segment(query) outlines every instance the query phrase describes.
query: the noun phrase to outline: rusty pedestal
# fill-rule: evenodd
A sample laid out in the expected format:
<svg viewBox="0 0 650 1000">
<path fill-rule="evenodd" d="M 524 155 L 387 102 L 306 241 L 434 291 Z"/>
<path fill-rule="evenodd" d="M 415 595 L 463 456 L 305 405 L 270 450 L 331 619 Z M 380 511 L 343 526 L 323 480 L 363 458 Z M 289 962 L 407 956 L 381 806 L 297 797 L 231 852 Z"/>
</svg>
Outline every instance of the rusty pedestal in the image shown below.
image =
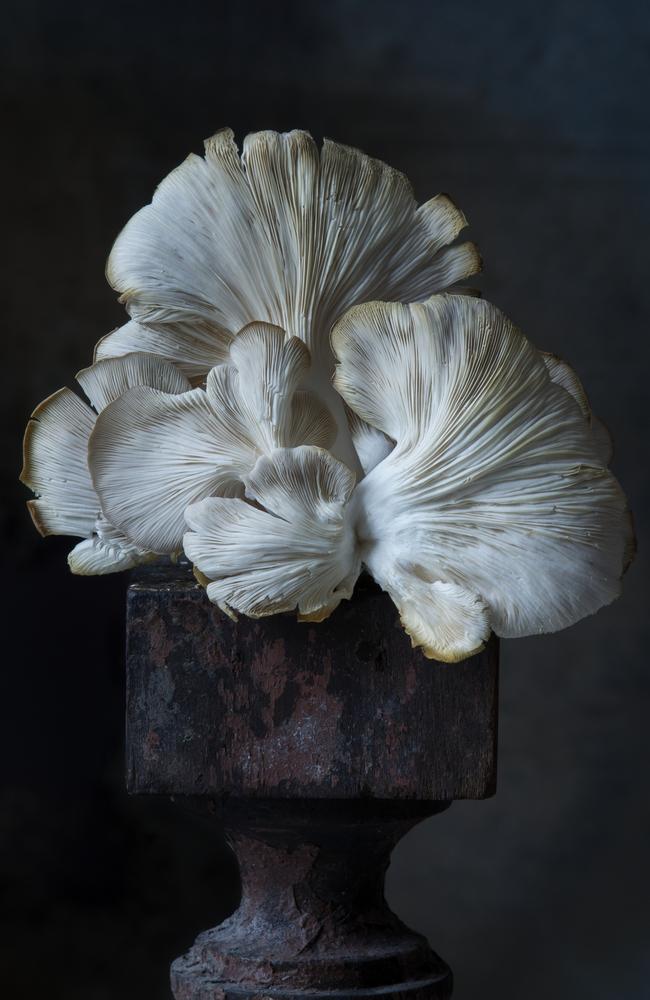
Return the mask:
<svg viewBox="0 0 650 1000">
<path fill-rule="evenodd" d="M 140 570 L 128 592 L 127 784 L 131 793 L 181 796 L 222 823 L 237 854 L 242 878 L 242 901 L 235 914 L 218 927 L 200 935 L 191 950 L 172 964 L 172 989 L 177 1000 L 326 1000 L 364 997 L 421 1000 L 451 996 L 451 972 L 421 936 L 405 928 L 384 902 L 383 880 L 393 846 L 416 822 L 446 808 L 454 798 L 484 798 L 495 789 L 498 651 L 495 639 L 481 655 L 451 667 L 430 662 L 411 648 L 391 601 L 370 580 L 361 580 L 352 602 L 344 602 L 327 622 L 303 625 L 290 616 L 232 622 L 210 603 L 185 566 Z"/>
</svg>

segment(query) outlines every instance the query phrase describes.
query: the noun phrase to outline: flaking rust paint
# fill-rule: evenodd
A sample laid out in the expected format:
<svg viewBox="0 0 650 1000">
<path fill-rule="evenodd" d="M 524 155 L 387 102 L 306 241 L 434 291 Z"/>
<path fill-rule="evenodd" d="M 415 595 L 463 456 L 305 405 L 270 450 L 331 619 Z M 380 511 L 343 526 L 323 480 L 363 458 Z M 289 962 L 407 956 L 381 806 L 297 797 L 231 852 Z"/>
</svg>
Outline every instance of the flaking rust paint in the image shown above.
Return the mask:
<svg viewBox="0 0 650 1000">
<path fill-rule="evenodd" d="M 221 688 L 225 713 L 232 711 L 228 743 L 218 750 L 217 768 L 227 783 L 264 787 L 282 783 L 292 784 L 303 778 L 317 783 L 322 781 L 336 750 L 337 725 L 343 703 L 327 691 L 332 669 L 331 656 L 323 655 L 319 670 L 296 670 L 282 636 L 268 641 L 260 640 L 254 652 L 255 682 L 252 692 L 247 668 L 236 660 L 233 664 L 235 683 L 232 701 Z M 258 727 L 253 733 L 249 724 L 252 696 L 259 702 Z M 305 634 L 307 651 L 313 643 L 313 629 Z M 235 748 L 246 745 L 247 753 L 238 758 Z M 284 701 L 291 701 L 290 709 L 284 708 Z"/>
<path fill-rule="evenodd" d="M 494 791 L 496 760 L 497 646 L 494 639 L 484 652 L 458 665 L 437 665 L 412 648 L 389 598 L 368 581 L 324 623 L 297 623 L 293 615 L 233 622 L 209 602 L 186 568 L 144 569 L 129 590 L 127 642 L 127 743 L 130 791 L 171 794 L 333 798 L 355 797 L 441 799 L 485 797 Z"/>
<path fill-rule="evenodd" d="M 384 876 L 392 847 L 417 821 L 444 810 L 449 804 L 341 799 L 334 809 L 328 801 L 286 800 L 238 800 L 229 798 L 217 809 L 236 852 L 243 882 L 240 908 L 219 926 L 200 934 L 189 952 L 173 963 L 171 979 L 175 1000 L 214 1000 L 222 989 L 226 1000 L 251 1000 L 268 995 L 277 1000 L 326 1000 L 333 997 L 423 1000 L 448 1000 L 451 987 L 451 972 L 421 936 L 407 929 L 388 908 L 383 893 Z"/>
</svg>

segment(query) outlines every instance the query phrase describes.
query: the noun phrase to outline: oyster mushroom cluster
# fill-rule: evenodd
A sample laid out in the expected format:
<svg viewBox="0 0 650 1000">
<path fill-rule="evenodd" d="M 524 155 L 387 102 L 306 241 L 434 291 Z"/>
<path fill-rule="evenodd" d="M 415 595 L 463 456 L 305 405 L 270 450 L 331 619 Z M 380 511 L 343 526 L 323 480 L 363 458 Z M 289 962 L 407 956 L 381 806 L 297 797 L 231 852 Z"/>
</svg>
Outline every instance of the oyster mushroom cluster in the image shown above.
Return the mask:
<svg viewBox="0 0 650 1000">
<path fill-rule="evenodd" d="M 428 657 L 453 663 L 480 650 L 490 635 L 519 636 L 562 629 L 615 599 L 634 545 L 625 497 L 608 468 L 610 443 L 571 367 L 538 349 L 494 306 L 458 286 L 481 269 L 475 245 L 457 240 L 466 218 L 444 194 L 418 206 L 405 176 L 354 149 L 326 140 L 320 150 L 307 132 L 249 134 L 240 154 L 229 129 L 207 141 L 204 157 L 191 155 L 160 184 L 151 203 L 134 216 L 119 236 L 108 261 L 107 277 L 127 309 L 130 320 L 98 343 L 94 363 L 76 376 L 87 401 L 65 387 L 37 406 L 26 429 L 23 480 L 37 496 L 28 504 L 39 532 L 81 537 L 68 558 L 73 573 L 98 574 L 127 569 L 157 556 L 185 552 L 210 599 L 229 614 L 260 616 L 295 610 L 302 621 L 321 621 L 351 594 L 364 567 L 394 600 L 407 633 Z"/>
</svg>

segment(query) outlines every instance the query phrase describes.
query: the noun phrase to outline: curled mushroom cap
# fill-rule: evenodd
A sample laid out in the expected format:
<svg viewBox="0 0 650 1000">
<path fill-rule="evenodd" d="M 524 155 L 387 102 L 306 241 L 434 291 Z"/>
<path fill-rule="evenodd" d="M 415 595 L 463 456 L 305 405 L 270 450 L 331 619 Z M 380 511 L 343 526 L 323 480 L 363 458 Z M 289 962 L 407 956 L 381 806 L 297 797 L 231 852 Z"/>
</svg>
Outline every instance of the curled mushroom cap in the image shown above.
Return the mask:
<svg viewBox="0 0 650 1000">
<path fill-rule="evenodd" d="M 310 367 L 309 348 L 298 338 L 286 338 L 284 331 L 268 324 L 254 323 L 245 328 L 232 343 L 227 362 L 210 370 L 205 389 L 197 388 L 175 395 L 141 385 L 123 394 L 101 413 L 89 441 L 89 461 L 93 482 L 108 518 L 138 544 L 157 553 L 175 552 L 181 546 L 185 525 L 185 508 L 205 497 L 243 495 L 244 481 L 260 456 L 279 448 L 308 444 L 325 448 L 331 445 L 337 430 L 328 410 L 313 394 L 298 388 Z"/>
<path fill-rule="evenodd" d="M 241 155 L 228 128 L 205 142 L 205 157 L 191 155 L 160 183 L 151 203 L 133 217 L 117 239 L 108 262 L 107 275 L 132 319 L 98 344 L 97 358 L 113 356 L 136 350 L 153 352 L 174 362 L 193 381 L 202 379 L 213 366 L 227 361 L 230 343 L 240 329 L 257 320 L 277 325 L 306 344 L 314 361 L 306 388 L 315 389 L 331 411 L 340 432 L 333 452 L 353 468 L 356 462 L 340 401 L 331 388 L 332 358 L 329 343 L 330 327 L 351 305 L 376 298 L 410 301 L 425 298 L 479 271 L 481 258 L 472 242 L 450 246 L 466 225 L 466 219 L 445 194 L 418 205 L 405 175 L 353 148 L 326 140 L 320 149 L 307 132 L 259 132 L 246 136 Z"/>
<path fill-rule="evenodd" d="M 473 244 L 448 247 L 466 225 L 465 216 L 442 194 L 418 207 L 408 180 L 401 173 L 357 150 L 326 140 L 321 150 L 305 131 L 252 133 L 245 138 L 241 157 L 229 128 L 206 141 L 204 158 L 192 154 L 159 185 L 152 202 L 133 217 L 116 241 L 107 266 L 108 279 L 123 298 L 133 321 L 99 343 L 99 357 L 144 347 L 173 361 L 192 378 L 225 360 L 231 338 L 245 325 L 258 319 L 277 325 L 306 342 L 314 359 L 329 351 L 328 338 L 333 321 L 352 305 L 375 297 L 416 300 L 477 272 L 481 262 Z"/>
<path fill-rule="evenodd" d="M 505 637 L 558 630 L 597 610 L 618 596 L 631 530 L 625 500 L 617 482 L 607 470 L 584 413 L 572 393 L 552 380 L 543 358 L 501 312 L 485 301 L 461 296 L 440 295 L 415 305 L 372 303 L 354 308 L 335 326 L 332 339 L 338 362 L 335 385 L 353 411 L 396 442 L 395 448 L 359 483 L 354 497 L 357 531 L 365 564 L 382 587 L 392 594 L 414 643 L 439 660 L 456 660 L 479 649 L 492 629 Z"/>
<path fill-rule="evenodd" d="M 356 482 L 350 470 L 322 449 L 304 446 L 292 449 L 278 449 L 260 459 L 245 480 L 248 503 L 236 498 L 210 498 L 190 506 L 185 513 L 189 530 L 184 539 L 185 553 L 210 582 L 207 587 L 208 597 L 229 613 L 236 611 L 256 617 L 297 609 L 302 620 L 319 621 L 327 617 L 344 597 L 349 599 L 360 570 L 360 559 L 352 532 L 352 523 L 346 506 Z"/>
<path fill-rule="evenodd" d="M 20 478 L 38 497 L 27 503 L 39 533 L 78 536 L 84 539 L 69 553 L 68 562 L 73 572 L 84 575 L 109 573 L 130 568 L 150 558 L 151 553 L 137 545 L 106 519 L 92 482 L 88 465 L 88 444 L 97 419 L 97 414 L 134 386 L 148 385 L 170 394 L 189 390 L 188 380 L 170 363 L 148 354 L 134 353 L 123 357 L 103 360 L 79 372 L 76 378 L 93 406 L 86 403 L 70 389 L 62 388 L 40 404 L 32 414 L 24 436 L 24 463 Z"/>
</svg>

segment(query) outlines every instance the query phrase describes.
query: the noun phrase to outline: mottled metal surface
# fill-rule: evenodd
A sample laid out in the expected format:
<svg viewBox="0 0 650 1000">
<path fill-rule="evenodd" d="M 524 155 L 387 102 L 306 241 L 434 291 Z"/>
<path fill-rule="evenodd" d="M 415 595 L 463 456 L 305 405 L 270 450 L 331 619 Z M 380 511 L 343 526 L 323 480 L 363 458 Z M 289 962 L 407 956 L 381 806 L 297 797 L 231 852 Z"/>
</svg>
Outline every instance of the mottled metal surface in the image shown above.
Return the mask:
<svg viewBox="0 0 650 1000">
<path fill-rule="evenodd" d="M 242 900 L 238 911 L 221 925 L 200 935 L 188 953 L 172 964 L 171 981 L 175 1000 L 274 1000 L 372 997 L 417 1000 L 443 1000 L 451 995 L 452 981 L 450 969 L 429 947 L 424 938 L 405 927 L 385 903 L 383 892 L 384 877 L 393 845 L 420 819 L 446 808 L 448 803 L 337 801 L 229 800 L 214 809 L 227 829 L 239 861 L 242 879 Z"/>
<path fill-rule="evenodd" d="M 352 799 L 360 798 L 440 800 L 486 797 L 495 791 L 497 715 L 497 644 L 494 638 L 483 653 L 457 665 L 444 665 L 426 660 L 405 635 L 392 602 L 368 579 L 361 581 L 351 602 L 344 602 L 327 621 L 317 624 L 299 623 L 290 615 L 234 623 L 209 602 L 186 566 L 140 570 L 128 592 L 127 784 L 130 792 L 213 796 Z"/>
</svg>

